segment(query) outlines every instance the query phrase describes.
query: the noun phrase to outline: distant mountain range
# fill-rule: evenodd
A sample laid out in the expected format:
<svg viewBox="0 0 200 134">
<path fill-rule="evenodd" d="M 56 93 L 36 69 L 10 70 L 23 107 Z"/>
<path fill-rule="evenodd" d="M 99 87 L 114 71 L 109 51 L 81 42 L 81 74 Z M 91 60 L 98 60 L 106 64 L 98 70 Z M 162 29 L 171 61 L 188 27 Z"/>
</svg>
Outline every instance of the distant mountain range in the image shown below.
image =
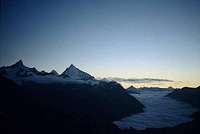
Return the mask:
<svg viewBox="0 0 200 134">
<path fill-rule="evenodd" d="M 186 87 L 179 89 L 175 90 L 166 96 L 170 97 L 175 98 L 175 99 L 183 101 L 188 103 L 200 109 L 200 86 L 196 88 L 193 88 Z"/>
<path fill-rule="evenodd" d="M 18 84 L 22 84 L 22 82 L 26 82 L 30 81 L 38 83 L 83 83 L 98 84 L 98 79 L 97 81 L 94 77 L 87 73 L 83 71 L 82 71 L 73 65 L 71 63 L 70 67 L 66 68 L 66 69 L 63 73 L 59 75 L 55 70 L 50 71 L 52 72 L 39 71 L 35 68 L 34 67 L 32 68 L 28 67 L 23 64 L 22 60 L 21 60 L 16 63 L 10 66 L 4 66 L 0 68 L 0 75 L 1 75 L 18 83 Z"/>
</svg>

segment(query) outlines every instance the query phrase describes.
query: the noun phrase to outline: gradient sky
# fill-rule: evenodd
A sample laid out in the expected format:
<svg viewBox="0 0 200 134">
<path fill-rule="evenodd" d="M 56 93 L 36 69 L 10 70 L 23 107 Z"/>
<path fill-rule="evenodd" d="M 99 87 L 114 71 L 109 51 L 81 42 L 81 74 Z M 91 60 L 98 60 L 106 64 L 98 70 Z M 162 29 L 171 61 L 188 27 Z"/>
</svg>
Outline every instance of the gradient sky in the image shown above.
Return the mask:
<svg viewBox="0 0 200 134">
<path fill-rule="evenodd" d="M 186 0 L 109 0 L 62 0 L 1 0 L 0 35 L 0 66 L 12 64 L 21 58 L 27 66 L 35 67 L 39 70 L 44 70 L 49 71 L 55 68 L 60 74 L 68 66 L 72 63 L 79 68 L 97 77 L 145 78 L 157 78 L 173 80 L 177 82 L 181 82 L 185 85 L 192 86 L 200 85 L 200 0 Z"/>
</svg>

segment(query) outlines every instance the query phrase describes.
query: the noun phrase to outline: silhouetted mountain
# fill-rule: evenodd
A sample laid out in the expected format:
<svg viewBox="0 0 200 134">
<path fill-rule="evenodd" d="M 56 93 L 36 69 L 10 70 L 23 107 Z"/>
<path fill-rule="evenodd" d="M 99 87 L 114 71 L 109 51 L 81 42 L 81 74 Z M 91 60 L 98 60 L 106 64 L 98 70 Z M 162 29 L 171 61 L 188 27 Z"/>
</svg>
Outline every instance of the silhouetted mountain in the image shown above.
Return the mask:
<svg viewBox="0 0 200 134">
<path fill-rule="evenodd" d="M 120 132 L 121 130 L 117 129 L 112 123 L 112 121 L 117 120 L 134 113 L 142 112 L 143 105 L 139 102 L 133 97 L 127 94 L 125 91 L 118 83 L 114 82 L 106 83 L 108 82 L 101 82 L 97 85 L 93 86 L 88 84 L 68 84 L 64 85 L 50 84 L 35 84 L 31 86 L 19 86 L 8 79 L 0 76 L 0 100 L 1 108 L 0 120 L 1 118 L 0 124 L 2 128 L 5 131 L 9 133 L 78 133 L 117 133 L 114 131 Z"/>
<path fill-rule="evenodd" d="M 56 76 L 60 75 L 54 70 L 53 69 L 50 73 L 54 75 L 58 75 Z"/>
<path fill-rule="evenodd" d="M 129 87 L 125 90 L 129 93 L 140 94 L 140 90 L 132 86 Z"/>
<path fill-rule="evenodd" d="M 8 133 L 36 133 L 34 134 L 42 133 L 117 133 L 122 131 L 112 124 L 112 122 L 135 113 L 142 112 L 144 106 L 132 96 L 129 95 L 121 85 L 116 82 L 112 81 L 111 82 L 94 80 L 94 77 L 78 69 L 72 65 L 62 74 L 65 75 L 69 75 L 68 79 L 58 76 L 55 71 L 48 73 L 44 71 L 39 72 L 35 68 L 31 68 L 24 66 L 23 62 L 21 60 L 15 64 L 7 67 L 0 67 L 0 74 L 0 130 L 3 130 Z M 62 79 L 63 83 L 59 83 L 56 81 L 61 81 Z M 69 82 L 71 81 L 77 81 L 75 82 Z"/>
<path fill-rule="evenodd" d="M 189 103 L 198 108 L 200 108 L 200 87 L 195 88 L 183 87 L 185 88 L 175 90 L 171 93 L 166 96 L 171 97 L 185 102 Z"/>
</svg>

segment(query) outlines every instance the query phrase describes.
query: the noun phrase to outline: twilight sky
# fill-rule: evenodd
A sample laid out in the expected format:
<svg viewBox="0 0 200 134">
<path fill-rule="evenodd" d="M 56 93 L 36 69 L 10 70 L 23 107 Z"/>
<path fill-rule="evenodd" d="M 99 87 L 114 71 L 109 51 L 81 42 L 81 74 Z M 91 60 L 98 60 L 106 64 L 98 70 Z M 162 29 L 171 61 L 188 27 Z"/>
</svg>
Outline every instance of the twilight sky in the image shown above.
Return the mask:
<svg viewBox="0 0 200 134">
<path fill-rule="evenodd" d="M 154 78 L 172 80 L 175 82 L 167 82 L 167 86 L 171 85 L 175 87 L 188 86 L 196 86 L 200 85 L 200 1 L 196 0 L 102 0 L 37 0 L 1 0 L 0 21 L 0 66 L 12 64 L 21 58 L 27 66 L 35 67 L 39 70 L 44 70 L 49 71 L 55 68 L 60 74 L 68 66 L 72 63 L 79 68 L 97 77 L 106 77 L 135 78 Z M 149 86 L 148 82 L 137 86 Z M 160 82 L 156 85 L 159 87 Z"/>
</svg>

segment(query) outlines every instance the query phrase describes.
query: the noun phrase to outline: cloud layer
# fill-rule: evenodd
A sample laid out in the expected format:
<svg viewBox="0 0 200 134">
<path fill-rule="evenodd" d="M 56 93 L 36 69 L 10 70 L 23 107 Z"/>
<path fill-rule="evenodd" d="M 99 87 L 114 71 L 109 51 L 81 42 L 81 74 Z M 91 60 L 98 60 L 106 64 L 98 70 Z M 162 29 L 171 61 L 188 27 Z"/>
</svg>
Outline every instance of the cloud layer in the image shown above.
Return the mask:
<svg viewBox="0 0 200 134">
<path fill-rule="evenodd" d="M 160 82 L 158 83 L 163 82 L 175 82 L 173 80 L 165 79 L 150 78 L 129 78 L 129 79 L 114 77 L 110 77 L 106 79 L 113 80 L 119 82 L 123 82 L 138 83 L 151 83 Z"/>
</svg>

